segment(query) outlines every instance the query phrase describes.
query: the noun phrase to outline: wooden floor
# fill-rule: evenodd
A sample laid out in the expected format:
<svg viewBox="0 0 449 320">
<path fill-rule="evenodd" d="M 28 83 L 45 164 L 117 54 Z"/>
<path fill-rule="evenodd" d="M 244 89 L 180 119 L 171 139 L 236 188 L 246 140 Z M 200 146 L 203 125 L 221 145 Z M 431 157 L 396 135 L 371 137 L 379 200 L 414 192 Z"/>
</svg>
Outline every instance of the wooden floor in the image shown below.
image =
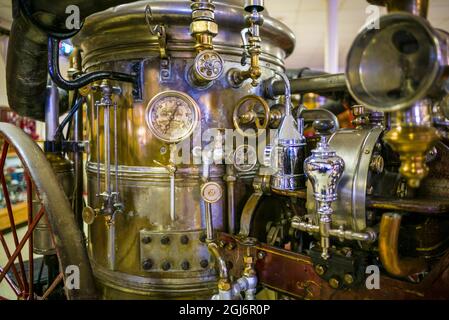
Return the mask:
<svg viewBox="0 0 449 320">
<path fill-rule="evenodd" d="M 25 202 L 21 202 L 23 203 L 19 203 L 12 206 L 12 211 L 14 215 L 14 218 L 16 226 L 24 223 L 27 222 L 27 203 Z M 0 209 L 0 231 L 3 231 L 9 229 L 11 227 L 7 209 L 3 208 L 4 209 Z"/>
</svg>

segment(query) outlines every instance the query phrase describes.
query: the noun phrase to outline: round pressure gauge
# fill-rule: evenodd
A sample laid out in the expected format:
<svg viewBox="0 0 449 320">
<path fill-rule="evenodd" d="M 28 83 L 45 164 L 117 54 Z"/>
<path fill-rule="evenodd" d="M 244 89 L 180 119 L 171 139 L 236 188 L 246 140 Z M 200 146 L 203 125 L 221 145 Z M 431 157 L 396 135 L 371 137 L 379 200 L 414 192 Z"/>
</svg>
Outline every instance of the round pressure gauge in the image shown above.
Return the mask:
<svg viewBox="0 0 449 320">
<path fill-rule="evenodd" d="M 149 103 L 146 112 L 146 120 L 152 134 L 160 140 L 169 143 L 177 143 L 189 137 L 194 131 L 200 120 L 200 109 L 196 102 L 188 95 L 184 93 L 176 91 L 168 91 L 157 94 Z"/>
<path fill-rule="evenodd" d="M 257 158 L 257 153 L 254 147 L 253 147 L 249 145 L 240 145 L 236 150 L 234 153 L 233 160 L 234 167 L 240 172 L 248 172 L 252 170 L 256 167 L 258 159 Z"/>
<path fill-rule="evenodd" d="M 201 196 L 204 201 L 211 204 L 218 202 L 222 197 L 223 195 L 223 190 L 221 186 L 218 183 L 214 182 L 208 182 L 203 185 L 201 189 Z"/>
</svg>

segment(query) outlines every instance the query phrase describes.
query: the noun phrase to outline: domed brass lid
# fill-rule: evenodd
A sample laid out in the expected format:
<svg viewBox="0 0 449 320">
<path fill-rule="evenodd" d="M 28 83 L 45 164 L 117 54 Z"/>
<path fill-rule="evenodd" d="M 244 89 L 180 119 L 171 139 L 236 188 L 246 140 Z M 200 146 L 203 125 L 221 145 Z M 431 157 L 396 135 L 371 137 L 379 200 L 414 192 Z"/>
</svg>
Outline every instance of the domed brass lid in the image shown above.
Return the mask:
<svg viewBox="0 0 449 320">
<path fill-rule="evenodd" d="M 82 48 L 84 68 L 100 63 L 123 60 L 150 58 L 159 54 L 159 43 L 157 37 L 151 34 L 145 18 L 145 10 L 148 4 L 151 8 L 151 23 L 165 25 L 167 36 L 167 49 L 170 56 L 175 57 L 195 57 L 194 41 L 189 32 L 191 17 L 190 1 L 169 0 L 157 1 L 141 1 L 129 4 L 121 5 L 93 15 L 87 18 L 81 31 L 73 40 L 73 44 Z M 226 57 L 234 56 L 240 60 L 242 48 L 241 30 L 246 27 L 244 18 L 246 14 L 243 7 L 243 1 L 236 0 L 214 1 L 216 6 L 215 18 L 219 26 L 219 34 L 214 39 L 214 49 Z M 262 51 L 261 60 L 278 65 L 283 66 L 285 58 L 293 52 L 295 45 L 295 37 L 291 30 L 281 22 L 270 17 L 266 9 L 263 13 L 265 21 L 261 30 L 262 42 Z"/>
</svg>

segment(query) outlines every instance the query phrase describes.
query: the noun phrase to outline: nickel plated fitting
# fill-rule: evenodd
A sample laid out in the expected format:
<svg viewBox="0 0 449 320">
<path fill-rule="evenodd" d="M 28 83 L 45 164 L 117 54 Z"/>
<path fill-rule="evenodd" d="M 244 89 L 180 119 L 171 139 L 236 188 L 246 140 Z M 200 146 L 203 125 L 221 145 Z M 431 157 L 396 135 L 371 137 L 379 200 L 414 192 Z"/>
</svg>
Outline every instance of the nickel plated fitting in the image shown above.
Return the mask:
<svg viewBox="0 0 449 320">
<path fill-rule="evenodd" d="M 252 86 L 256 87 L 259 85 L 259 81 L 258 81 L 262 74 L 260 66 L 261 43 L 260 28 L 264 24 L 264 19 L 261 13 L 264 9 L 264 0 L 245 0 L 245 10 L 250 14 L 245 17 L 247 28 L 242 30 L 242 36 L 244 52 L 242 58 L 242 65 L 246 66 L 246 58 L 250 56 L 250 66 L 248 70 L 242 70 L 234 68 L 229 71 L 229 80 L 234 87 L 239 87 L 248 79 L 252 79 Z"/>
<path fill-rule="evenodd" d="M 299 119 L 296 123 L 291 111 L 291 92 L 289 80 L 285 74 L 277 74 L 282 78 L 285 83 L 285 92 L 286 114 L 280 125 L 275 145 L 271 151 L 271 159 L 275 172 L 271 180 L 271 189 L 279 191 L 296 191 L 305 187 L 305 183 L 306 179 L 303 165 L 305 157 L 305 139 L 303 135 L 303 128 L 304 124 L 303 119 Z M 269 152 L 268 148 L 266 151 Z"/>
<path fill-rule="evenodd" d="M 319 229 L 321 240 L 322 258 L 326 260 L 330 257 L 329 253 L 330 243 L 330 234 L 333 210 L 331 207 L 332 202 L 337 199 L 337 189 L 338 183 L 344 171 L 345 164 L 342 158 L 338 156 L 335 151 L 331 149 L 324 136 L 316 149 L 312 151 L 312 156 L 305 160 L 305 172 L 307 176 L 312 184 L 314 197 L 317 202 L 318 208 L 317 210 L 320 218 L 319 223 Z"/>
<path fill-rule="evenodd" d="M 215 6 L 212 0 L 192 0 L 191 8 L 192 12 L 192 22 L 190 26 L 190 32 L 195 41 L 195 49 L 197 53 L 194 63 L 189 70 L 188 76 L 191 83 L 198 87 L 205 87 L 217 79 L 223 74 L 224 66 L 224 61 L 218 52 L 215 51 L 213 45 L 213 39 L 218 33 L 218 25 L 215 20 Z"/>
<path fill-rule="evenodd" d="M 343 159 L 337 155 L 335 151 L 330 147 L 325 136 L 322 136 L 317 148 L 312 151 L 312 156 L 306 159 L 304 164 L 305 172 L 312 185 L 314 198 L 317 202 L 317 212 L 319 216 L 319 225 L 303 222 L 300 217 L 294 217 L 291 224 L 292 228 L 305 232 L 313 234 L 320 234 L 320 239 L 322 252 L 321 256 L 325 260 L 329 259 L 330 237 L 336 238 L 342 241 L 347 240 L 352 241 L 373 242 L 377 239 L 377 235 L 374 231 L 368 230 L 365 232 L 356 232 L 349 230 L 343 230 L 343 228 L 336 229 L 332 229 L 332 215 L 333 213 L 332 204 L 337 198 L 337 187 L 345 168 L 345 164 Z"/>
</svg>

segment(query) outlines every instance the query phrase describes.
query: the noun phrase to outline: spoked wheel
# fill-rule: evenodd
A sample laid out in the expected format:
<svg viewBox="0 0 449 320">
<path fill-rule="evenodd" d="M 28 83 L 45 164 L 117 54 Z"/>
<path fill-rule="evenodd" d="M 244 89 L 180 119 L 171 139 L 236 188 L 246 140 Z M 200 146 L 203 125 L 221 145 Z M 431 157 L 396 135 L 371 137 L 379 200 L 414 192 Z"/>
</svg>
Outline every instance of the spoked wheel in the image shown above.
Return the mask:
<svg viewBox="0 0 449 320">
<path fill-rule="evenodd" d="M 8 233 L 0 230 L 0 299 L 14 298 L 26 300 L 47 299 L 57 288 L 61 287 L 67 276 L 74 275 L 76 285 L 70 287 L 64 286 L 65 295 L 69 299 L 95 299 L 96 295 L 92 272 L 87 255 L 84 239 L 75 220 L 70 204 L 44 154 L 36 144 L 24 132 L 10 124 L 0 123 L 0 137 L 3 142 L 0 158 L 0 181 L 6 213 L 10 228 Z M 47 286 L 43 290 L 35 280 L 37 274 L 42 273 L 42 270 L 35 261 L 36 257 L 33 253 L 33 232 L 41 221 L 46 221 L 51 231 L 52 241 L 56 250 L 56 270 Z M 26 226 L 17 228 L 21 216 L 15 210 L 8 187 L 5 169 L 8 152 L 14 150 L 23 168 L 24 185 L 22 213 L 22 220 Z M 75 273 L 66 274 L 68 269 Z M 9 287 L 9 294 L 3 294 Z"/>
</svg>

